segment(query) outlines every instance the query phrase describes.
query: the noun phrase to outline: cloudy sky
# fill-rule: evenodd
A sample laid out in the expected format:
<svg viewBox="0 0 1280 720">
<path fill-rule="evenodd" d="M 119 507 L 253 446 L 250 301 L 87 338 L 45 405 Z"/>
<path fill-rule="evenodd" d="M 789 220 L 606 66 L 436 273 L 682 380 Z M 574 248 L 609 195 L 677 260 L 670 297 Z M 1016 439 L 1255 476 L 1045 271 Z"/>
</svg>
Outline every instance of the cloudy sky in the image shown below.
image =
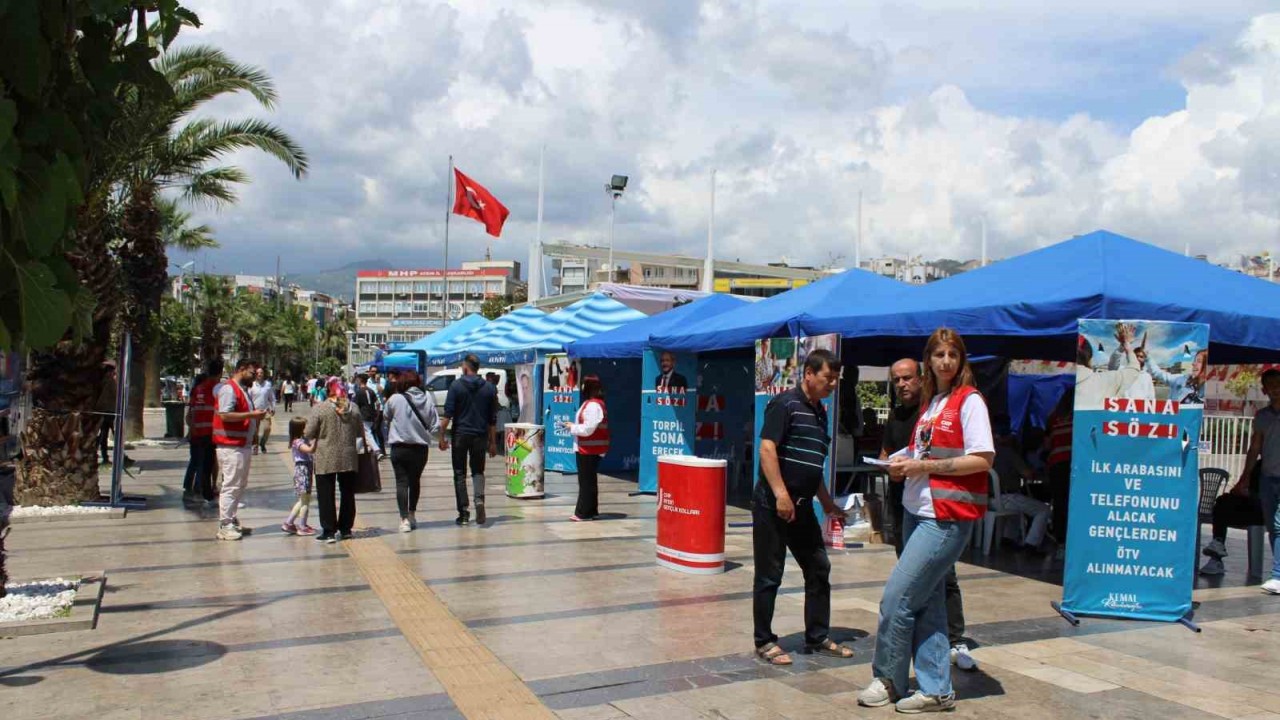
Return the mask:
<svg viewBox="0 0 1280 720">
<path fill-rule="evenodd" d="M 267 117 L 293 134 L 311 154 L 312 171 L 301 183 L 265 156 L 235 157 L 255 178 L 234 207 L 200 213 L 224 246 L 200 259 L 217 272 L 272 272 L 279 253 L 286 273 L 310 272 L 377 257 L 407 268 L 441 264 L 448 156 L 512 210 L 494 256 L 523 259 L 535 230 L 539 147 L 546 145 L 545 239 L 605 244 L 610 214 L 603 185 L 614 172 L 632 178 L 617 214 L 616 247 L 701 255 L 705 245 L 710 171 L 717 169 L 717 256 L 745 261 L 853 265 L 859 191 L 864 195 L 864 258 L 885 254 L 969 258 L 979 255 L 980 218 L 986 216 L 991 256 L 1008 256 L 1100 227 L 1220 260 L 1280 247 L 1280 17 L 1265 0 L 1071 0 L 919 0 L 915 3 L 832 0 L 550 0 L 438 2 L 399 0 L 188 0 L 205 24 L 179 42 L 214 44 L 273 75 L 282 97 L 270 114 L 243 100 L 219 101 L 209 114 Z M 450 231 L 451 263 L 482 256 L 486 236 L 476 222 L 456 217 Z"/>
</svg>

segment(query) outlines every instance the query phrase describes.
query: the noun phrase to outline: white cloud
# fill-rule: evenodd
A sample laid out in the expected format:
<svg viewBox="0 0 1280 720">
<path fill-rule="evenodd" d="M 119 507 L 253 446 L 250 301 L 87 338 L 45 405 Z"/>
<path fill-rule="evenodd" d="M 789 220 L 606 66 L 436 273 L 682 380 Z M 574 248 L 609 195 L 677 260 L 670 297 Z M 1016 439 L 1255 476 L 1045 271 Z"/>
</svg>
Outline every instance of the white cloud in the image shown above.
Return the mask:
<svg viewBox="0 0 1280 720">
<path fill-rule="evenodd" d="M 1097 1 L 1032 12 L 1025 3 L 955 3 L 852 9 L 827 1 L 640 3 L 609 0 L 545 0 L 535 3 L 338 3 L 318 11 L 298 0 L 243 4 L 227 0 L 198 8 L 207 26 L 183 39 L 223 45 L 236 59 L 266 67 L 281 88 L 281 108 L 271 118 L 296 135 L 313 157 L 312 177 L 297 184 L 265 158 L 240 156 L 255 178 L 242 204 L 211 217 L 229 263 L 253 263 L 267 243 L 316 267 L 372 256 L 429 265 L 440 261 L 447 155 L 512 208 L 506 236 L 493 250 L 519 259 L 534 228 L 539 145 L 547 145 L 547 238 L 601 242 L 608 228 L 608 203 L 600 186 L 614 172 L 633 179 L 618 211 L 618 246 L 699 254 L 704 244 L 709 170 L 718 168 L 717 223 L 719 253 L 752 261 L 852 259 L 859 190 L 868 222 L 863 257 L 882 252 L 968 258 L 978 253 L 978 217 L 987 217 L 993 256 L 1010 254 L 1103 226 L 1181 250 L 1185 242 L 1216 257 L 1259 250 L 1276 240 L 1280 203 L 1274 193 L 1280 171 L 1280 14 L 1250 17 L 1258 2 L 1118 5 Z M 1006 93 L 1076 87 L 1125 57 L 1069 57 L 1093 31 L 1100 48 L 1169 29 L 1177 37 L 1212 23 L 1211 41 L 1166 57 L 1152 69 L 1153 83 L 1177 80 L 1186 102 L 1127 129 L 1083 103 L 1073 112 L 1008 114 L 974 105 L 972 88 L 1001 84 Z M 451 260 L 484 247 L 482 229 L 462 221 L 452 225 Z M 252 110 L 247 103 L 222 103 L 218 112 L 241 115 Z"/>
</svg>

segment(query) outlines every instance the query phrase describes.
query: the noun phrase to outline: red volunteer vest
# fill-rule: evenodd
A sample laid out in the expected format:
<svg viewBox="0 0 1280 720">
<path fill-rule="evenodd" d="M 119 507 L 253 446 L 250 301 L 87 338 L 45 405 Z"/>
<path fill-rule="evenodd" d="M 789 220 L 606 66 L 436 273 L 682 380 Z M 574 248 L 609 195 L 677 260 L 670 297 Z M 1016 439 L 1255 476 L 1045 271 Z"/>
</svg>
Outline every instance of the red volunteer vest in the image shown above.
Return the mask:
<svg viewBox="0 0 1280 720">
<path fill-rule="evenodd" d="M 989 476 L 986 472 L 960 476 L 930 475 L 929 482 L 934 512 L 937 520 L 948 521 L 974 521 L 982 518 L 987 509 Z M 927 420 L 931 426 L 928 454 L 930 459 L 942 459 L 960 457 L 966 454 L 961 416 L 961 408 L 965 400 L 978 391 L 972 386 L 962 386 L 952 391 L 939 412 Z M 914 453 L 919 426 L 917 432 L 913 432 L 911 446 Z M 922 415 L 917 424 L 927 421 Z"/>
<path fill-rule="evenodd" d="M 193 388 L 191 393 L 190 404 L 192 415 L 190 427 L 192 437 L 208 436 L 212 434 L 216 403 L 213 393 L 213 389 L 216 384 L 217 380 L 206 380 Z"/>
<path fill-rule="evenodd" d="M 250 429 L 251 421 L 247 419 L 239 421 L 224 421 L 219 414 L 214 412 L 212 422 L 212 434 L 214 444 L 219 446 L 234 447 L 247 447 L 250 437 Z M 235 413 L 250 412 L 251 406 L 250 401 L 238 382 L 233 379 L 227 382 L 233 389 L 236 398 Z"/>
<path fill-rule="evenodd" d="M 584 410 L 587 405 L 594 403 L 599 405 L 603 418 L 601 422 L 591 434 L 577 438 L 578 452 L 589 455 L 606 455 L 609 448 L 610 438 L 607 420 L 607 413 L 604 403 L 599 399 L 592 399 L 585 402 L 577 414 L 576 423 L 580 425 L 583 421 Z"/>
</svg>

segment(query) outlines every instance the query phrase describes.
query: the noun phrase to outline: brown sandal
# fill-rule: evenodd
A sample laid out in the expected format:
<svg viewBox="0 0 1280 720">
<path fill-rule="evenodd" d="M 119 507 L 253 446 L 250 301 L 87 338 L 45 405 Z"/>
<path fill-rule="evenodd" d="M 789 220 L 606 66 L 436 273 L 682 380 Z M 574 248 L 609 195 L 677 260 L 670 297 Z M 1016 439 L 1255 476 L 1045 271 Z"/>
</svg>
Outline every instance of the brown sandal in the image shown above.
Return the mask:
<svg viewBox="0 0 1280 720">
<path fill-rule="evenodd" d="M 837 658 L 847 659 L 853 657 L 854 653 L 850 648 L 836 643 L 829 638 L 822 641 L 819 645 L 806 648 L 809 652 Z"/>
<path fill-rule="evenodd" d="M 759 658 L 772 665 L 779 666 L 788 666 L 793 664 L 791 657 L 779 646 L 775 643 L 771 642 L 756 649 L 756 653 Z"/>
</svg>

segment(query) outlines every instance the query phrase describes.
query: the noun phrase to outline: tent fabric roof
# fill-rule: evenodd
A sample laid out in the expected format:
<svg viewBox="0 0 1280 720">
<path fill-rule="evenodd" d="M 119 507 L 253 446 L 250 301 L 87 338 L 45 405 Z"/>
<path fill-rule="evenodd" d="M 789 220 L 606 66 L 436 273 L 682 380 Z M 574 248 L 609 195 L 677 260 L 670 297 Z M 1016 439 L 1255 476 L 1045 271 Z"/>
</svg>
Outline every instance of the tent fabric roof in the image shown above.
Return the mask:
<svg viewBox="0 0 1280 720">
<path fill-rule="evenodd" d="M 519 325 L 547 317 L 547 313 L 532 307 L 522 307 L 471 331 L 447 341 L 431 349 L 428 359 L 428 365 L 442 365 L 446 362 L 436 362 L 436 358 L 442 354 L 461 351 L 490 339 L 499 337 L 510 332 Z"/>
<path fill-rule="evenodd" d="M 1078 318 L 1139 319 L 1209 323 L 1211 340 L 1210 359 L 1215 363 L 1252 362 L 1274 359 L 1280 354 L 1280 286 L 1105 231 L 1098 231 L 902 293 L 890 309 L 861 303 L 812 303 L 798 318 L 800 334 L 840 333 L 869 354 L 890 355 L 919 349 L 919 340 L 943 325 L 955 329 L 965 338 L 969 352 L 1051 360 L 1073 360 Z M 907 344 L 893 339 L 912 338 Z"/>
<path fill-rule="evenodd" d="M 892 279 L 859 269 L 852 269 L 771 297 L 754 304 L 729 311 L 685 326 L 654 333 L 650 339 L 651 346 L 674 351 L 694 352 L 749 347 L 758 339 L 783 334 L 800 334 L 798 320 L 803 313 L 817 308 L 880 307 L 891 308 L 893 299 L 916 289 Z"/>
<path fill-rule="evenodd" d="M 475 353 L 483 362 L 494 363 L 528 362 L 532 360 L 535 352 L 561 352 L 567 343 L 603 332 L 632 321 L 645 318 L 645 314 L 598 293 L 549 315 L 542 314 L 511 325 L 505 332 L 487 334 L 472 341 L 465 337 L 432 354 L 429 364 L 444 365 L 456 362 L 469 353 Z"/>
<path fill-rule="evenodd" d="M 480 314 L 470 314 L 455 322 L 450 323 L 443 328 L 406 345 L 398 351 L 388 354 L 384 359 L 384 363 L 387 368 L 417 368 L 418 354 L 411 351 L 429 351 L 453 339 L 473 331 L 488 324 L 489 320 Z"/>
<path fill-rule="evenodd" d="M 594 336 L 573 342 L 565 347 L 572 357 L 605 358 L 640 358 L 649 343 L 650 335 L 670 332 L 695 321 L 712 317 L 750 304 L 753 299 L 721 294 L 713 294 L 646 318 L 628 323 Z"/>
</svg>

